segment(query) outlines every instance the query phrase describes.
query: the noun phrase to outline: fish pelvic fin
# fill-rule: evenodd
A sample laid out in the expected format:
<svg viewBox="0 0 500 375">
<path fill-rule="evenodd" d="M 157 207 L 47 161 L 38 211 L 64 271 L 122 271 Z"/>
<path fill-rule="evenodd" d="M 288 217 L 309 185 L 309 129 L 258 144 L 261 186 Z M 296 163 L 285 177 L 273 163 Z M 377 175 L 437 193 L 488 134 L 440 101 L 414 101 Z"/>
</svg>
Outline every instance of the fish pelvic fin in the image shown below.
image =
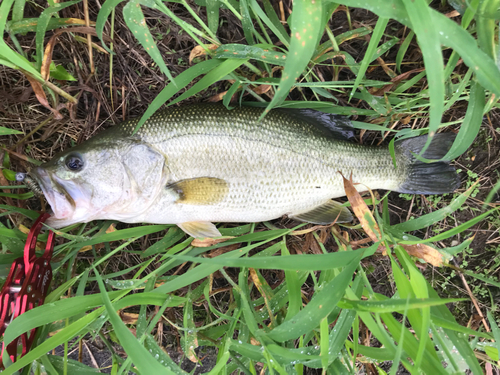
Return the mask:
<svg viewBox="0 0 500 375">
<path fill-rule="evenodd" d="M 195 238 L 209 238 L 220 237 L 221 234 L 214 224 L 210 222 L 200 221 L 198 222 L 186 222 L 177 224 L 179 228 L 189 235 Z"/>
<path fill-rule="evenodd" d="M 170 189 L 175 192 L 178 196 L 176 203 L 179 203 L 193 205 L 210 205 L 218 203 L 225 197 L 228 192 L 228 185 L 226 181 L 222 179 L 210 177 L 201 177 L 189 179 L 181 180 L 166 186 L 166 189 Z"/>
<path fill-rule="evenodd" d="M 444 160 L 436 162 L 426 163 L 416 158 L 415 153 L 419 155 L 427 140 L 427 135 L 397 141 L 395 145 L 396 153 L 402 154 L 407 161 L 406 171 L 406 178 L 397 190 L 399 192 L 413 194 L 443 194 L 450 193 L 457 189 L 460 185 L 460 179 L 454 167 L 449 164 L 449 161 Z M 447 153 L 451 147 L 455 138 L 455 134 L 451 133 L 441 133 L 435 135 L 431 143 L 422 156 L 427 159 L 442 159 Z"/>
<path fill-rule="evenodd" d="M 339 223 L 351 222 L 353 219 L 351 212 L 345 207 L 341 203 L 331 200 L 309 211 L 297 214 L 291 214 L 287 216 L 291 218 L 299 221 L 323 225 L 331 224 L 335 221 Z"/>
</svg>

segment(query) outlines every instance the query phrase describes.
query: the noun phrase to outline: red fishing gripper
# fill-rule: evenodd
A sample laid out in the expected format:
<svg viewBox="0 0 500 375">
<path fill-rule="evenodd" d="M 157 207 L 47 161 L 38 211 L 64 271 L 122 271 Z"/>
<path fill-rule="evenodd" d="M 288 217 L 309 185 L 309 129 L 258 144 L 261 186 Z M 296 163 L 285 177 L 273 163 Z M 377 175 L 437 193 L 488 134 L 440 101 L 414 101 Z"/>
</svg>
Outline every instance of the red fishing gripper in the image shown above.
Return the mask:
<svg viewBox="0 0 500 375">
<path fill-rule="evenodd" d="M 0 335 L 3 335 L 8 325 L 17 317 L 27 311 L 33 308 L 43 304 L 49 286 L 52 278 L 52 270 L 50 264 L 54 246 L 55 234 L 50 230 L 44 254 L 38 258 L 35 253 L 37 238 L 41 231 L 43 222 L 51 215 L 43 212 L 35 222 L 29 232 L 24 249 L 24 256 L 19 258 L 15 259 L 11 267 L 10 272 L 0 293 Z M 0 357 L 0 368 L 4 366 L 2 360 L 5 349 L 13 363 L 18 358 L 18 345 L 21 344 L 22 348 L 20 355 L 22 357 L 29 351 L 34 340 L 36 332 L 36 327 L 28 332 L 24 333 L 6 346 L 2 342 L 2 349 Z"/>
</svg>

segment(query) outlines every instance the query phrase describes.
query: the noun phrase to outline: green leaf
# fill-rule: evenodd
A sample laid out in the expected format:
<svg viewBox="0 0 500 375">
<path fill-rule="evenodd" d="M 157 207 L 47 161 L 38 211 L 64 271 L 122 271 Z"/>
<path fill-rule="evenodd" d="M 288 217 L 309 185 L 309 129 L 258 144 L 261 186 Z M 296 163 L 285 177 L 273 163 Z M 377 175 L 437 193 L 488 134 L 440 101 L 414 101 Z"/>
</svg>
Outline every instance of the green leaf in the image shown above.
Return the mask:
<svg viewBox="0 0 500 375">
<path fill-rule="evenodd" d="M 410 232 L 429 227 L 434 224 L 442 220 L 462 206 L 466 200 L 470 195 L 476 186 L 474 185 L 466 191 L 453 200 L 449 205 L 440 209 L 429 214 L 423 215 L 415 219 L 392 226 L 393 228 L 403 232 Z"/>
<path fill-rule="evenodd" d="M 131 0 L 123 7 L 123 14 L 125 22 L 134 35 L 149 55 L 155 62 L 163 73 L 167 76 L 170 81 L 175 84 L 175 82 L 171 74 L 166 65 L 153 37 L 150 32 L 145 20 L 141 7 L 141 3 L 155 9 L 156 7 L 154 3 L 147 2 L 140 0 Z"/>
<path fill-rule="evenodd" d="M 217 31 L 219 23 L 219 14 L 220 0 L 206 0 L 206 8 L 208 24 L 209 29 L 216 35 Z"/>
<path fill-rule="evenodd" d="M 158 358 L 159 363 L 170 369 L 174 373 L 178 375 L 186 375 L 187 373 L 180 368 L 170 357 L 171 356 L 167 355 L 163 349 L 159 347 L 154 337 L 150 334 L 146 334 L 144 343 L 144 347 L 156 358 Z"/>
<path fill-rule="evenodd" d="M 108 313 L 110 321 L 120 342 L 120 343 L 139 371 L 144 374 L 175 374 L 175 373 L 161 365 L 141 343 L 137 339 L 126 326 L 116 312 L 111 302 L 101 277 L 95 268 L 94 269 L 104 304 Z"/>
<path fill-rule="evenodd" d="M 424 240 L 408 241 L 404 240 L 399 242 L 402 244 L 418 244 L 441 241 L 442 240 L 461 233 L 472 226 L 481 221 L 495 211 L 499 209 L 493 209 L 476 217 L 466 222 L 459 225 L 452 229 L 439 234 L 430 238 Z"/>
<path fill-rule="evenodd" d="M 483 0 L 479 2 L 479 7 L 477 8 L 476 19 L 477 38 L 478 38 L 479 45 L 484 52 L 496 62 L 498 57 L 497 54 L 498 45 L 497 37 L 495 13 L 498 11 L 499 5 L 498 0 Z"/>
<path fill-rule="evenodd" d="M 284 68 L 279 86 L 272 100 L 267 107 L 265 113 L 281 103 L 288 95 L 289 91 L 306 68 L 312 57 L 323 29 L 322 18 L 322 7 L 321 0 L 312 1 L 308 0 L 306 1 L 295 1 L 293 5 L 293 15 L 291 23 L 291 34 L 292 36 L 289 48 L 288 57 Z M 253 4 L 256 0 L 251 0 Z"/>
<path fill-rule="evenodd" d="M 401 73 L 401 64 L 407 51 L 410 44 L 415 34 L 413 31 L 410 31 L 401 44 L 396 57 L 396 67 L 397 71 Z"/>
<path fill-rule="evenodd" d="M 0 136 L 16 134 L 24 134 L 23 132 L 16 130 L 3 127 L 0 127 Z"/>
<path fill-rule="evenodd" d="M 90 367 L 84 364 L 70 358 L 64 358 L 61 356 L 47 354 L 46 357 L 54 367 L 55 370 L 60 374 L 65 371 L 72 375 L 81 375 L 94 374 L 101 373 L 99 369 L 97 368 Z M 67 363 L 63 362 L 67 361 Z"/>
<path fill-rule="evenodd" d="M 360 256 L 363 258 L 372 255 L 375 249 L 361 249 L 356 251 L 346 252 L 339 252 L 324 254 L 316 254 L 312 255 L 304 254 L 277 258 L 273 256 L 267 257 L 233 259 L 229 259 L 220 257 L 210 258 L 202 258 L 180 255 L 172 255 L 173 258 L 185 261 L 204 264 L 213 264 L 226 267 L 243 267 L 259 269 L 278 269 L 298 271 L 330 270 L 336 268 L 340 268 L 350 264 L 353 260 Z"/>
<path fill-rule="evenodd" d="M 280 40 L 286 47 L 288 47 L 290 39 L 289 35 L 286 32 L 283 27 L 277 27 L 277 24 L 271 21 L 267 15 L 262 9 L 259 5 L 256 0 L 248 0 L 251 8 L 256 15 L 263 21 Z M 296 5 L 294 3 L 294 8 Z M 320 0 L 317 1 L 320 2 Z"/>
<path fill-rule="evenodd" d="M 269 333 L 264 335 L 271 339 L 281 342 L 295 339 L 301 335 L 312 330 L 318 326 L 321 320 L 328 316 L 336 306 L 338 302 L 344 294 L 346 289 L 352 278 L 352 275 L 358 266 L 363 254 L 362 252 L 357 252 L 357 256 L 348 264 L 340 274 L 326 284 L 322 286 L 320 290 L 316 292 L 309 303 L 291 319 L 284 322 Z"/>
<path fill-rule="evenodd" d="M 483 112 L 485 105 L 485 92 L 482 86 L 475 80 L 471 84 L 469 104 L 467 108 L 466 114 L 457 136 L 451 148 L 443 158 L 445 160 L 452 160 L 458 157 L 467 151 L 474 141 L 480 129 L 482 122 Z"/>
<path fill-rule="evenodd" d="M 284 65 L 287 57 L 285 53 L 271 50 L 275 46 L 270 46 L 266 48 L 262 48 L 258 46 L 251 46 L 240 44 L 227 44 L 219 47 L 215 52 L 214 58 L 253 59 L 267 63 L 279 65 Z"/>
<path fill-rule="evenodd" d="M 223 63 L 223 61 L 214 59 L 201 62 L 179 74 L 176 78 L 176 84 L 170 83 L 160 92 L 150 104 L 138 123 L 134 131 L 135 132 L 166 102 L 180 90 L 188 85 L 199 76 L 211 71 L 215 68 Z"/>
<path fill-rule="evenodd" d="M 170 103 L 168 105 L 172 105 L 189 97 L 194 95 L 210 86 L 225 77 L 248 60 L 228 59 L 208 72 L 205 76 L 184 93 Z"/>
<path fill-rule="evenodd" d="M 431 9 L 427 4 L 425 0 L 403 0 L 403 2 L 412 25 L 413 30 L 416 34 L 418 43 L 423 55 L 429 89 L 430 101 L 429 115 L 430 119 L 429 124 L 429 131 L 427 141 L 421 152 L 422 155 L 431 142 L 434 135 L 438 129 L 440 124 L 444 109 L 444 98 L 445 94 L 444 85 L 444 71 L 440 40 L 437 28 L 431 16 Z"/>
<path fill-rule="evenodd" d="M 45 34 L 51 18 L 55 14 L 63 9 L 78 3 L 82 0 L 73 0 L 62 3 L 55 3 L 54 5 L 47 8 L 41 13 L 37 23 L 36 32 L 36 63 L 35 65 L 37 70 L 40 71 L 44 54 L 44 42 Z"/>
<path fill-rule="evenodd" d="M 382 37 L 386 27 L 389 20 L 385 18 L 378 18 L 377 22 L 369 43 L 367 50 L 363 59 L 360 65 L 359 70 L 356 74 L 356 78 L 351 92 L 351 97 L 353 96 L 361 81 L 364 77 L 367 69 L 371 61 L 373 61 L 373 57 L 376 53 L 378 45 Z M 370 103 L 370 101 L 367 102 Z"/>
<path fill-rule="evenodd" d="M 437 11 L 429 8 L 428 10 L 429 20 L 437 32 L 438 43 L 454 49 L 460 55 L 467 66 L 474 70 L 479 81 L 483 87 L 493 92 L 500 98 L 500 72 L 493 59 L 491 58 L 479 48 L 476 41 L 469 33 L 456 23 Z M 343 0 L 342 3 L 352 7 L 359 7 L 364 8 L 373 12 L 381 17 L 394 19 L 413 29 L 413 25 L 401 1 L 399 0 L 389 0 L 373 2 L 368 2 L 364 0 Z M 439 65 L 434 61 L 430 61 L 431 66 Z M 440 81 L 442 85 L 444 81 Z"/>
<path fill-rule="evenodd" d="M 56 65 L 52 62 L 50 66 L 50 76 L 53 78 L 57 80 L 70 81 L 77 81 L 77 79 L 75 78 L 69 73 L 67 71 L 62 65 L 54 66 Z"/>
<path fill-rule="evenodd" d="M 119 4 L 125 0 L 106 0 L 102 5 L 101 9 L 99 11 L 96 22 L 96 33 L 100 40 L 102 45 L 108 52 L 112 53 L 112 51 L 107 47 L 103 38 L 103 33 L 104 27 L 108 17 L 111 13 L 117 6 Z"/>
</svg>

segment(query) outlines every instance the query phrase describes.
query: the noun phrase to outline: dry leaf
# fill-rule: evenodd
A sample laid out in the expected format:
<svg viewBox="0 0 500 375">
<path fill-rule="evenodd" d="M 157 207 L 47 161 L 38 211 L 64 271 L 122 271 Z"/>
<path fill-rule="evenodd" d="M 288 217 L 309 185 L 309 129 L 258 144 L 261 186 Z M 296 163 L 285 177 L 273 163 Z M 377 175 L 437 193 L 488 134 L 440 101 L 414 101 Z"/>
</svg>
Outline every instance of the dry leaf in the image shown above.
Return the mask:
<svg viewBox="0 0 500 375">
<path fill-rule="evenodd" d="M 369 90 L 370 93 L 375 96 L 383 96 L 385 92 L 386 93 L 390 91 L 393 87 L 409 77 L 409 75 L 410 75 L 414 73 L 419 73 L 425 69 L 421 68 L 417 68 L 394 77 L 391 79 L 391 83 L 380 88 L 373 88 Z"/>
<path fill-rule="evenodd" d="M 213 258 L 223 254 L 229 252 L 233 251 L 239 248 L 241 245 L 240 243 L 236 243 L 236 244 L 229 245 L 215 249 L 214 249 L 207 254 L 205 255 L 209 258 Z"/>
<path fill-rule="evenodd" d="M 224 242 L 230 239 L 235 238 L 234 236 L 226 236 L 218 238 L 214 239 L 214 238 L 195 239 L 191 242 L 191 246 L 196 247 L 207 247 L 212 246 L 219 243 Z"/>
<path fill-rule="evenodd" d="M 55 31 L 53 35 L 50 39 L 46 46 L 42 62 L 41 73 L 42 77 L 46 80 L 48 80 L 50 73 L 50 65 L 52 61 L 52 56 L 54 47 L 56 44 L 58 36 L 64 33 L 73 33 L 77 32 L 89 35 L 97 36 L 95 28 L 91 27 L 85 27 L 75 27 L 63 29 L 59 29 Z M 103 40 L 111 41 L 110 37 L 104 36 Z"/>
<path fill-rule="evenodd" d="M 207 100 L 210 102 L 217 102 L 222 101 L 224 97 L 227 93 L 227 91 L 224 91 L 212 96 Z"/>
<path fill-rule="evenodd" d="M 85 252 L 91 250 L 92 250 L 92 246 L 91 245 L 87 245 L 85 246 L 79 249 L 81 250 L 77 251 L 80 253 Z"/>
<path fill-rule="evenodd" d="M 58 120 L 62 119 L 63 117 L 59 111 L 55 109 L 53 109 L 49 104 L 46 95 L 40 82 L 39 82 L 33 78 L 26 74 L 26 77 L 30 83 L 33 89 L 38 100 L 43 106 L 52 111 L 53 114 L 55 119 Z"/>
<path fill-rule="evenodd" d="M 203 46 L 199 45 L 193 48 L 191 52 L 190 53 L 189 60 L 189 64 L 191 64 L 193 59 L 197 57 L 204 56 L 206 55 L 206 49 L 210 50 L 211 51 L 218 49 L 218 45 L 213 44 L 209 44 Z"/>
<path fill-rule="evenodd" d="M 261 346 L 261 343 L 257 340 L 255 338 L 251 337 L 250 340 L 251 345 L 257 346 Z"/>
<path fill-rule="evenodd" d="M 106 230 L 105 232 L 106 234 L 111 233 L 116 231 L 115 224 L 116 223 L 112 223 Z"/>
<path fill-rule="evenodd" d="M 434 265 L 432 266 L 441 267 L 444 262 L 443 255 L 433 248 L 425 244 L 418 244 L 414 245 L 400 244 L 407 252 L 408 254 L 424 260 L 428 263 Z"/>
<path fill-rule="evenodd" d="M 118 311 L 120 317 L 125 324 L 137 324 L 137 319 L 138 321 L 139 314 L 135 313 L 132 313 L 124 312 L 121 310 Z"/>
<path fill-rule="evenodd" d="M 354 212 L 365 232 L 372 240 L 374 242 L 378 242 L 382 238 L 380 230 L 373 216 L 368 207 L 354 186 L 351 174 L 350 180 L 348 180 L 341 174 L 343 178 L 344 184 L 344 188 L 345 192 Z"/>
<path fill-rule="evenodd" d="M 289 234 L 292 235 L 297 236 L 305 234 L 316 231 L 320 229 L 327 229 L 336 224 L 334 223 L 327 225 L 316 225 L 310 228 L 305 229 L 301 230 L 293 231 Z"/>
<path fill-rule="evenodd" d="M 260 95 L 266 93 L 270 90 L 271 86 L 271 85 L 262 84 L 264 85 L 260 85 L 252 86 L 252 90 L 258 94 Z"/>
</svg>

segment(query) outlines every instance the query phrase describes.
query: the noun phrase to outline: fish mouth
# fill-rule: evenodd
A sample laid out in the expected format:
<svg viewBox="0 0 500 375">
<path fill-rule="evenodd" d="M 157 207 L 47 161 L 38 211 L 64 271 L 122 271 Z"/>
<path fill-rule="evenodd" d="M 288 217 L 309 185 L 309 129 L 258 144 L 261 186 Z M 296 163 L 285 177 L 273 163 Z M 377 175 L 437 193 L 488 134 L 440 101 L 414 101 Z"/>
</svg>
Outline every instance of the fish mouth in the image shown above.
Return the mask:
<svg viewBox="0 0 500 375">
<path fill-rule="evenodd" d="M 87 196 L 79 185 L 70 180 L 65 180 L 61 179 L 55 175 L 48 172 L 43 168 L 38 167 L 29 172 L 29 177 L 33 178 L 34 189 L 39 188 L 45 197 L 52 210 L 51 214 L 52 216 L 49 220 L 48 225 L 55 227 L 62 227 L 80 221 L 78 217 L 81 212 L 85 208 L 86 204 L 82 204 L 82 202 L 88 202 Z"/>
</svg>

